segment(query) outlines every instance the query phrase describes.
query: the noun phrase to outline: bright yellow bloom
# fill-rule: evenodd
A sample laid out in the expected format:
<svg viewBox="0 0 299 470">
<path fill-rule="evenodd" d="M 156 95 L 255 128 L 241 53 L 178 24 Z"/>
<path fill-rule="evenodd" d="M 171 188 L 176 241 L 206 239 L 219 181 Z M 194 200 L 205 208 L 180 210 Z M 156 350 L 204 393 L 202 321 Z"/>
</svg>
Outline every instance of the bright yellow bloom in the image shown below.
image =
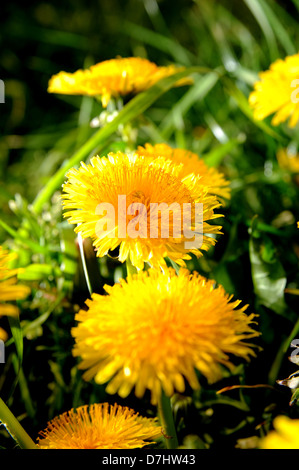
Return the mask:
<svg viewBox="0 0 299 470">
<path fill-rule="evenodd" d="M 116 404 L 112 405 L 105 403 L 103 404 L 95 404 L 82 406 L 64 413 L 55 418 L 50 422 L 45 430 L 40 432 L 41 438 L 38 438 L 38 447 L 45 449 L 134 449 L 143 447 L 149 444 L 151 440 L 155 439 L 161 436 L 161 429 L 157 424 L 156 419 L 142 417 L 131 409 Z"/>
<path fill-rule="evenodd" d="M 219 172 L 216 168 L 208 167 L 203 159 L 199 158 L 198 155 L 190 151 L 183 149 L 174 149 L 165 143 L 153 145 L 146 143 L 145 147 L 139 146 L 136 152 L 140 155 L 155 157 L 163 157 L 171 160 L 177 164 L 183 164 L 181 171 L 179 175 L 182 179 L 193 173 L 200 178 L 199 184 L 207 186 L 210 194 L 214 194 L 221 198 L 230 199 L 230 194 L 229 181 L 226 180 L 223 174 Z"/>
<path fill-rule="evenodd" d="M 261 441 L 260 446 L 263 449 L 299 449 L 299 419 L 291 419 L 286 416 L 281 415 L 275 418 L 273 422 L 274 430 L 270 431 Z"/>
<path fill-rule="evenodd" d="M 9 265 L 16 255 L 10 254 L 6 251 L 0 245 L 0 316 L 13 316 L 17 315 L 19 311 L 16 305 L 8 304 L 5 302 L 9 301 L 13 301 L 23 299 L 28 295 L 30 291 L 29 287 L 22 285 L 17 284 L 17 278 L 16 276 L 19 271 L 18 269 L 10 269 Z"/>
<path fill-rule="evenodd" d="M 262 120 L 275 112 L 272 122 L 273 125 L 278 125 L 290 118 L 289 126 L 294 127 L 298 121 L 299 117 L 299 99 L 298 95 L 299 81 L 299 54 L 286 57 L 285 60 L 279 59 L 274 62 L 268 70 L 259 74 L 260 80 L 255 83 L 254 90 L 249 97 L 249 103 L 254 111 L 254 118 L 258 120 Z"/>
<path fill-rule="evenodd" d="M 96 383 L 103 384 L 109 382 L 106 389 L 109 394 L 117 393 L 125 399 L 134 387 L 136 396 L 141 398 L 147 389 L 151 390 L 152 403 L 156 404 L 162 388 L 169 397 L 176 390 L 182 394 L 185 389 L 185 379 L 194 390 L 200 388 L 196 370 L 206 377 L 210 384 L 223 377 L 224 366 L 231 370 L 233 366 L 228 355 L 233 354 L 246 360 L 255 355 L 249 342 L 242 342 L 259 334 L 250 326 L 255 316 L 245 314 L 246 306 L 239 308 L 240 300 L 231 301 L 232 297 L 226 294 L 222 286 L 216 287 L 214 281 L 205 279 L 196 273 L 192 275 L 185 269 L 181 269 L 178 276 L 172 268 L 162 271 L 151 269 L 128 277 L 127 281 L 122 280 L 112 287 L 106 286 L 107 295 L 94 294 L 91 300 L 85 301 L 88 309 L 79 311 L 75 318 L 79 323 L 71 330 L 75 340 L 73 355 L 83 358 L 78 367 L 86 370 L 83 376 L 85 380 L 95 379 Z"/>
<path fill-rule="evenodd" d="M 64 214 L 70 223 L 77 224 L 75 231 L 80 232 L 83 238 L 91 237 L 98 256 L 102 257 L 119 246 L 119 259 L 122 263 L 129 257 L 134 266 L 142 270 L 146 261 L 153 266 L 166 266 L 164 258 L 168 257 L 182 266 L 185 260 L 190 258 L 189 252 L 199 256 L 217 242 L 209 235 L 219 233 L 221 227 L 207 223 L 218 216 L 213 210 L 220 206 L 215 196 L 207 194 L 207 188 L 199 184 L 199 177 L 191 175 L 182 182 L 179 176 L 181 166 L 163 158 L 152 158 L 135 155 L 127 155 L 119 152 L 115 154 L 111 153 L 106 157 L 93 157 L 89 165 L 82 164 L 79 169 L 71 169 L 67 175 L 68 181 L 64 184 L 63 205 L 67 210 Z M 185 246 L 193 239 L 193 234 L 188 235 L 183 216 L 185 208 L 184 204 L 189 204 L 192 213 L 190 228 L 198 233 L 198 240 L 203 232 L 201 246 Z M 172 213 L 167 218 L 154 208 L 153 204 L 165 203 Z M 195 204 L 203 204 L 203 225 L 198 224 Z M 128 215 L 132 203 L 142 205 L 143 209 L 136 215 Z M 111 204 L 114 213 L 105 215 L 99 204 Z M 104 218 L 109 220 L 103 230 L 98 229 Z M 125 196 L 123 209 L 118 196 Z M 158 232 L 153 233 L 152 228 L 155 221 Z M 169 222 L 169 231 L 164 230 Z M 132 226 L 136 224 L 133 234 Z"/>
<path fill-rule="evenodd" d="M 101 96 L 102 104 L 105 108 L 112 97 L 124 96 L 130 94 L 136 94 L 147 89 L 161 79 L 185 69 L 182 67 L 177 67 L 173 65 L 160 67 L 146 59 L 135 57 L 119 58 L 104 61 L 84 70 L 79 70 L 74 73 L 61 72 L 51 77 L 48 88 L 48 92 L 66 94 L 77 95 Z M 191 80 L 179 80 L 175 86 L 189 84 Z"/>
<path fill-rule="evenodd" d="M 279 149 L 277 153 L 277 158 L 279 165 L 282 169 L 290 171 L 292 173 L 299 173 L 299 154 L 294 154 L 290 153 L 285 149 Z"/>
</svg>

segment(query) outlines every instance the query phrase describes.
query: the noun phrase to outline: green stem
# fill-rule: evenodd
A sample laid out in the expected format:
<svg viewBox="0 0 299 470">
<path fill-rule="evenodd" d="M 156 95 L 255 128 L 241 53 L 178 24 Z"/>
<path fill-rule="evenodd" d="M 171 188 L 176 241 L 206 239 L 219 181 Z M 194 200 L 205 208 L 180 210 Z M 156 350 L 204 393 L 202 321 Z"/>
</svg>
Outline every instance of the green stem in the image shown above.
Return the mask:
<svg viewBox="0 0 299 470">
<path fill-rule="evenodd" d="M 127 273 L 128 277 L 130 274 L 131 276 L 137 273 L 137 270 L 135 266 L 133 266 L 132 262 L 131 264 L 130 258 L 127 258 L 126 263 Z"/>
<path fill-rule="evenodd" d="M 159 399 L 158 406 L 158 412 L 160 419 L 160 421 L 164 431 L 164 435 L 166 443 L 167 449 L 176 449 L 178 446 L 178 441 L 174 422 L 172 409 L 171 407 L 170 398 L 166 396 L 163 390 L 162 391 Z"/>
<path fill-rule="evenodd" d="M 83 145 L 79 149 L 72 157 L 63 164 L 60 168 L 51 178 L 48 182 L 39 193 L 34 201 L 32 205 L 34 212 L 38 214 L 42 212 L 43 205 L 50 199 L 55 191 L 60 187 L 64 180 L 66 172 L 71 168 L 79 164 L 81 160 L 83 160 L 106 139 L 106 135 L 101 139 L 103 132 L 102 132 L 105 128 L 99 130 Z"/>
<path fill-rule="evenodd" d="M 86 282 L 90 295 L 91 297 L 93 292 L 93 291 L 90 280 L 87 267 L 85 254 L 84 249 L 83 240 L 81 234 L 82 233 L 78 233 L 78 241 L 80 252 L 82 265 Z"/>
<path fill-rule="evenodd" d="M 7 406 L 0 397 L 0 421 L 5 427 L 11 436 L 19 445 L 23 449 L 36 449 L 37 447 L 33 441 L 23 428 L 19 422 L 11 412 Z"/>
</svg>

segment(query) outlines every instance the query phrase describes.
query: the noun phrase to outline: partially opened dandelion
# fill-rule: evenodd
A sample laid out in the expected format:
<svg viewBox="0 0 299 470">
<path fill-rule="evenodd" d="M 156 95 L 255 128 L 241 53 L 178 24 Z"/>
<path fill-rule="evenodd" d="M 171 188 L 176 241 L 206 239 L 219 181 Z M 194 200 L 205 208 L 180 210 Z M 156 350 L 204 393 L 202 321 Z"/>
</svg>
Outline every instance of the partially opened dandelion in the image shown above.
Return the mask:
<svg viewBox="0 0 299 470">
<path fill-rule="evenodd" d="M 151 269 L 147 272 L 141 272 L 111 287 L 106 287 L 107 295 L 94 294 L 91 300 L 86 301 L 88 309 L 80 311 L 75 318 L 79 324 L 71 330 L 75 340 L 73 354 L 81 358 L 80 368 L 86 370 L 83 376 L 87 381 L 94 378 L 96 383 L 103 384 L 108 383 L 106 391 L 126 398 L 134 388 L 137 397 L 141 398 L 147 389 L 150 390 L 152 403 L 156 404 L 160 399 L 162 391 L 169 397 L 176 391 L 184 393 L 186 381 L 194 390 L 200 387 L 198 372 L 207 378 L 208 382 L 212 383 L 223 377 L 224 370 L 234 368 L 230 355 L 234 355 L 246 360 L 255 355 L 252 345 L 246 341 L 259 335 L 253 327 L 255 314 L 246 315 L 247 306 L 239 307 L 240 301 L 232 299 L 221 286 L 215 287 L 214 282 L 182 268 L 177 276 L 172 268 L 164 271 Z"/>
<path fill-rule="evenodd" d="M 181 165 L 181 170 L 179 174 L 179 178 L 183 179 L 193 173 L 198 177 L 200 177 L 199 184 L 206 186 L 209 193 L 218 196 L 221 200 L 230 198 L 229 180 L 225 179 L 224 175 L 215 168 L 207 166 L 204 160 L 194 153 L 185 149 L 173 148 L 166 144 L 165 143 L 153 145 L 146 143 L 144 147 L 140 146 L 138 147 L 137 152 L 139 155 L 148 156 L 153 158 L 162 157 L 169 159 L 176 164 Z"/>
<path fill-rule="evenodd" d="M 42 449 L 132 449 L 141 448 L 149 444 L 155 439 L 161 437 L 161 427 L 159 426 L 156 418 L 150 418 L 142 417 L 132 409 L 115 404 L 110 406 L 108 403 L 98 404 L 86 405 L 73 409 L 58 416 L 49 422 L 47 428 L 39 433 L 38 443 L 38 447 Z"/>
<path fill-rule="evenodd" d="M 254 84 L 254 90 L 249 97 L 249 103 L 254 112 L 254 118 L 258 120 L 262 120 L 269 116 L 274 114 L 272 121 L 273 126 L 289 120 L 289 127 L 295 127 L 299 119 L 299 54 L 286 57 L 284 60 L 279 59 L 274 62 L 267 71 L 258 73 L 260 80 Z"/>
<path fill-rule="evenodd" d="M 48 90 L 51 93 L 55 93 L 75 95 L 86 95 L 100 97 L 102 102 L 103 107 L 107 107 L 110 99 L 120 97 L 131 94 L 136 94 L 147 89 L 161 79 L 183 70 L 185 67 L 178 67 L 174 65 L 164 66 L 160 67 L 146 59 L 137 57 L 131 57 L 127 58 L 119 58 L 103 61 L 84 70 L 79 70 L 73 73 L 61 72 L 55 75 L 50 79 Z M 176 86 L 178 86 L 190 83 L 190 79 L 184 79 L 177 82 Z"/>
<path fill-rule="evenodd" d="M 69 222 L 76 225 L 75 231 L 80 232 L 83 238 L 90 237 L 93 241 L 98 257 L 102 257 L 119 246 L 119 260 L 123 262 L 129 259 L 136 268 L 143 269 L 145 261 L 154 266 L 166 266 L 165 256 L 183 266 L 192 253 L 198 257 L 216 243 L 215 235 L 220 233 L 221 226 L 213 225 L 213 219 L 220 217 L 215 211 L 220 205 L 216 197 L 208 193 L 208 188 L 198 183 L 200 178 L 192 174 L 183 180 L 179 175 L 182 166 L 164 158 L 151 158 L 133 154 L 129 155 L 119 152 L 102 158 L 94 157 L 88 165 L 82 164 L 79 169 L 73 169 L 68 172 L 63 195 L 64 216 L 68 218 Z M 202 210 L 200 214 L 196 211 L 198 207 Z M 190 211 L 185 218 L 186 208 Z M 165 213 L 170 217 L 164 218 Z M 107 211 L 111 207 L 113 211 Z"/>
</svg>

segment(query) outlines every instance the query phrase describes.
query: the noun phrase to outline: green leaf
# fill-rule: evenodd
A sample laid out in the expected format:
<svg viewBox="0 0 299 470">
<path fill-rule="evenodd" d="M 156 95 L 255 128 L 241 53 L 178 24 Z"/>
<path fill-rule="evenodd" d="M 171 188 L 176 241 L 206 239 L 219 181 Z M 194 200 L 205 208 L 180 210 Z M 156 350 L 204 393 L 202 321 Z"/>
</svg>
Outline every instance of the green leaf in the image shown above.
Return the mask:
<svg viewBox="0 0 299 470">
<path fill-rule="evenodd" d="M 166 37 L 166 36 L 156 32 L 144 27 L 128 21 L 124 21 L 122 28 L 123 32 L 132 37 L 136 39 L 152 46 L 163 52 L 168 54 L 177 62 L 187 66 L 191 65 L 195 58 L 193 54 L 192 54 L 174 39 Z"/>
<path fill-rule="evenodd" d="M 256 296 L 259 303 L 279 314 L 284 314 L 287 308 L 287 307 L 284 297 L 284 292 L 287 281 L 285 271 L 278 258 L 273 256 L 274 248 L 270 239 L 265 234 L 261 235 L 257 238 L 252 234 L 249 241 L 249 251 L 251 266 L 252 279 Z"/>
<path fill-rule="evenodd" d="M 244 141 L 243 137 L 242 136 L 239 138 L 235 139 L 231 139 L 228 141 L 216 147 L 209 152 L 203 155 L 204 160 L 207 165 L 211 167 L 215 167 L 217 166 L 222 162 L 223 158 L 233 150 L 239 145 L 243 143 Z"/>
<path fill-rule="evenodd" d="M 42 264 L 36 263 L 30 265 L 23 269 L 22 270 L 18 275 L 18 279 L 22 281 L 40 281 L 52 275 L 52 276 L 56 275 L 59 276 L 60 274 L 60 270 L 56 268 L 55 267 L 55 271 L 52 265 L 46 264 Z"/>
<path fill-rule="evenodd" d="M 161 133 L 164 139 L 167 140 L 169 139 L 172 133 L 177 127 L 177 123 L 182 121 L 182 118 L 186 113 L 194 104 L 196 101 L 201 100 L 206 96 L 219 80 L 219 74 L 214 72 L 211 73 L 197 79 L 195 83 L 184 95 L 171 109 L 164 119 L 161 124 Z"/>
<path fill-rule="evenodd" d="M 18 232 L 11 227 L 2 220 L 0 218 L 0 226 L 14 239 L 24 245 L 30 248 L 35 253 L 39 253 L 46 254 L 49 252 L 48 251 L 47 247 L 42 246 L 35 242 L 23 236 Z"/>
<path fill-rule="evenodd" d="M 36 413 L 36 410 L 32 401 L 28 386 L 28 384 L 25 376 L 22 367 L 19 367 L 17 356 L 13 353 L 12 360 L 13 366 L 16 374 L 18 374 L 19 380 L 19 386 L 22 399 L 25 405 L 26 411 L 28 415 L 30 418 L 34 418 Z"/>
<path fill-rule="evenodd" d="M 62 292 L 57 298 L 49 307 L 47 311 L 43 313 L 32 321 L 30 323 L 28 320 L 20 330 L 23 337 L 29 334 L 37 328 L 44 324 L 55 309 L 55 308 L 59 306 L 65 296 L 64 292 Z M 14 341 L 14 337 L 10 339 L 5 343 L 7 347 L 8 346 Z"/>
<path fill-rule="evenodd" d="M 291 405 L 293 405 L 297 403 L 298 405 L 299 397 L 299 388 L 297 388 L 293 393 L 291 397 L 290 404 Z"/>
<path fill-rule="evenodd" d="M 19 370 L 20 370 L 23 360 L 23 338 L 22 329 L 21 327 L 19 315 L 17 316 L 9 316 L 8 318 L 13 339 L 15 344 L 19 366 Z"/>
<path fill-rule="evenodd" d="M 264 11 L 271 26 L 278 40 L 284 48 L 286 53 L 290 55 L 297 53 L 297 50 L 292 41 L 291 37 L 288 32 L 279 19 L 273 10 L 265 0 L 259 0 L 259 2 Z"/>
<path fill-rule="evenodd" d="M 244 0 L 244 2 L 247 6 L 255 18 L 261 29 L 266 39 L 269 50 L 271 56 L 271 60 L 275 60 L 279 56 L 277 44 L 276 39 L 268 18 L 268 14 L 265 13 L 259 0 Z"/>
</svg>

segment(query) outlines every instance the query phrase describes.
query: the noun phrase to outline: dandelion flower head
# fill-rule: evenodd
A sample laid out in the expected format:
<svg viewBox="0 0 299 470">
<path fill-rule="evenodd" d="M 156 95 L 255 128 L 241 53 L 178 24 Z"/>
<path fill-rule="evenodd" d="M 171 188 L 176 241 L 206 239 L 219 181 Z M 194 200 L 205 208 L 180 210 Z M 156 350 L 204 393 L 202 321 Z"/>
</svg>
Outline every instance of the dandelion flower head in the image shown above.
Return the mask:
<svg viewBox="0 0 299 470">
<path fill-rule="evenodd" d="M 106 390 L 112 394 L 118 393 L 124 399 L 135 387 L 135 395 L 140 399 L 148 388 L 151 393 L 152 404 L 157 403 L 162 389 L 169 397 L 176 391 L 184 393 L 186 381 L 194 390 L 199 388 L 198 371 L 211 383 L 223 377 L 224 370 L 234 368 L 230 358 L 231 354 L 246 360 L 255 355 L 252 345 L 246 341 L 259 335 L 252 327 L 256 315 L 245 313 L 247 306 L 239 307 L 241 301 L 232 299 L 224 290 L 222 286 L 215 287 L 214 282 L 182 268 L 177 276 L 174 270 L 169 268 L 163 272 L 155 269 L 141 272 L 111 287 L 106 286 L 107 295 L 94 294 L 86 303 L 88 309 L 79 311 L 75 318 L 79 324 L 71 330 L 75 341 L 73 353 L 82 359 L 78 366 L 85 371 L 83 377 L 87 380 L 94 378 L 96 383 L 103 384 L 108 383 Z"/>
<path fill-rule="evenodd" d="M 48 92 L 64 94 L 97 96 L 101 97 L 103 107 L 107 107 L 108 103 L 111 98 L 115 98 L 131 94 L 136 94 L 147 89 L 161 79 L 174 74 L 185 69 L 184 68 L 173 65 L 159 67 L 154 63 L 146 59 L 137 57 L 129 57 L 127 58 L 119 58 L 107 60 L 96 64 L 87 69 L 80 69 L 73 73 L 69 73 L 62 71 L 52 77 L 49 81 Z M 177 82 L 176 87 L 190 83 L 190 79 L 182 79 Z"/>
<path fill-rule="evenodd" d="M 272 124 L 276 126 L 289 119 L 289 127 L 293 128 L 297 124 L 299 117 L 299 97 L 297 97 L 299 84 L 299 54 L 286 57 L 284 60 L 279 59 L 272 63 L 269 70 L 259 73 L 259 79 L 254 85 L 254 90 L 249 97 L 249 103 L 253 110 L 255 119 L 262 120 L 269 116 L 274 114 L 272 120 Z"/>
<path fill-rule="evenodd" d="M 165 256 L 182 265 L 186 264 L 184 260 L 190 259 L 190 252 L 198 257 L 216 243 L 215 235 L 219 233 L 221 227 L 213 224 L 213 219 L 221 216 L 214 211 L 221 205 L 216 198 L 208 193 L 208 188 L 199 184 L 199 177 L 191 175 L 182 181 L 179 175 L 182 165 L 177 165 L 164 158 L 151 158 L 138 155 L 138 154 L 111 153 L 106 157 L 93 157 L 88 165 L 82 163 L 79 169 L 71 169 L 67 175 L 67 181 L 64 185 L 63 204 L 65 211 L 64 215 L 69 222 L 76 225 L 75 231 L 80 232 L 83 238 L 91 237 L 99 258 L 119 247 L 119 259 L 122 263 L 129 258 L 133 265 L 142 270 L 146 261 L 153 266 L 165 266 Z M 186 235 L 183 218 L 184 204 L 190 205 L 190 223 L 188 227 L 192 232 Z M 160 204 L 165 206 L 172 212 L 166 223 L 159 210 Z M 200 246 L 187 246 L 185 241 L 193 239 L 193 230 L 201 241 Z M 202 204 L 202 221 L 196 221 L 196 204 Z M 109 216 L 109 211 L 102 211 L 103 204 L 108 204 L 114 209 Z M 99 229 L 104 217 L 108 224 Z M 137 206 L 141 210 L 135 211 Z M 155 223 L 155 232 L 152 231 Z M 122 206 L 120 197 L 124 202 Z"/>
<path fill-rule="evenodd" d="M 143 447 L 149 444 L 152 440 L 161 436 L 161 429 L 157 424 L 156 419 L 143 417 L 131 409 L 115 404 L 110 406 L 108 403 L 98 404 L 86 405 L 73 409 L 58 416 L 48 423 L 47 428 L 39 433 L 41 437 L 38 438 L 38 447 L 42 449 L 134 449 Z"/>
</svg>

